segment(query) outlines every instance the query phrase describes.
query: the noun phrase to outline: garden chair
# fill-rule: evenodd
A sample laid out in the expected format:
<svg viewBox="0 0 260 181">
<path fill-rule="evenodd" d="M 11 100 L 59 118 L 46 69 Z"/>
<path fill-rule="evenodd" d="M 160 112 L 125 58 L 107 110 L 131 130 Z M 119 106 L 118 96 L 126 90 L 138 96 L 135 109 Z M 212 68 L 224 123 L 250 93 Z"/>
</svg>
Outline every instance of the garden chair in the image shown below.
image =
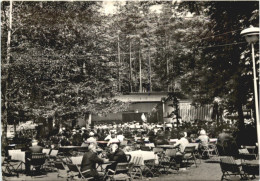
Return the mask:
<svg viewBox="0 0 260 181">
<path fill-rule="evenodd" d="M 186 146 L 184 150 L 183 159 L 185 162 L 186 160 L 186 167 L 187 169 L 188 162 L 189 160 L 193 160 L 196 167 L 197 167 L 196 158 L 194 153 L 195 149 L 195 146 Z"/>
<path fill-rule="evenodd" d="M 159 158 L 164 156 L 163 152 L 164 154 L 164 152 L 163 148 L 160 148 L 156 147 L 154 148 L 153 149 L 153 153 L 154 151 L 155 155 L 156 153 Z"/>
<path fill-rule="evenodd" d="M 144 160 L 144 166 L 145 164 L 144 171 L 147 173 L 145 174 L 147 178 L 148 174 L 151 174 L 152 178 L 153 177 L 156 175 L 161 175 L 162 173 L 160 172 L 160 168 L 159 164 L 157 165 L 156 166 L 155 159 L 151 159 L 147 160 Z"/>
<path fill-rule="evenodd" d="M 131 160 L 132 156 L 130 154 L 126 154 L 128 164 Z"/>
<path fill-rule="evenodd" d="M 256 175 L 259 175 L 259 166 L 258 164 L 254 165 L 250 164 L 242 164 L 242 169 L 244 173 L 245 179 L 248 179 L 250 174 L 251 175 L 252 175 L 251 179 L 254 179 Z"/>
<path fill-rule="evenodd" d="M 134 156 L 131 161 L 131 162 L 133 165 L 131 171 L 130 169 L 131 173 L 133 179 L 138 178 L 139 178 L 143 179 L 142 168 L 142 161 L 143 161 L 142 157 L 140 157 Z"/>
<path fill-rule="evenodd" d="M 34 170 L 35 168 L 35 172 L 30 172 L 32 173 L 33 176 L 34 174 L 35 173 L 44 173 L 40 171 L 42 170 L 41 169 L 45 163 L 46 159 L 46 154 L 44 153 L 32 153 L 31 157 L 26 159 L 28 159 L 28 161 L 32 167 Z"/>
<path fill-rule="evenodd" d="M 18 172 L 15 172 L 16 169 L 14 167 L 10 162 L 11 162 L 10 156 L 9 158 L 7 157 L 2 157 L 2 174 L 3 178 L 5 176 L 11 176 L 15 175 L 15 176 L 19 177 L 19 176 Z"/>
<path fill-rule="evenodd" d="M 249 153 L 248 149 L 241 149 L 237 150 L 239 151 L 239 156 L 242 162 L 242 160 L 255 160 L 257 157 L 257 155 L 253 153 Z"/>
<path fill-rule="evenodd" d="M 71 174 L 71 179 L 75 180 L 73 179 L 77 180 L 76 177 L 80 178 L 82 180 L 90 180 L 94 178 L 92 177 L 87 177 L 89 178 L 84 177 L 84 176 L 83 174 L 90 171 L 91 170 L 88 170 L 81 172 L 79 167 L 77 165 L 68 163 L 67 165 L 69 169 L 69 173 Z"/>
<path fill-rule="evenodd" d="M 46 156 L 50 155 L 50 153 L 51 149 L 45 149 L 45 147 L 42 151 L 42 153 L 46 153 Z"/>
<path fill-rule="evenodd" d="M 179 171 L 178 170 L 178 169 L 176 165 L 176 162 L 174 158 L 176 156 L 177 150 L 178 149 L 166 149 L 165 153 L 164 160 L 166 163 L 162 163 L 160 164 L 165 164 L 166 166 L 169 165 L 169 169 L 168 168 L 167 173 L 170 168 L 171 169 Z"/>
<path fill-rule="evenodd" d="M 67 171 L 66 177 L 68 177 L 69 175 L 69 171 L 67 170 L 66 169 L 63 163 L 64 162 L 54 162 L 54 167 L 57 169 L 58 173 L 57 177 L 60 178 L 58 177 L 65 178 L 65 176 L 62 175 L 60 171 L 60 170 L 65 171 Z"/>
<path fill-rule="evenodd" d="M 235 161 L 233 157 L 229 156 L 225 157 L 221 157 L 220 160 L 220 165 L 222 173 L 221 181 L 222 180 L 227 179 L 229 177 L 235 175 L 233 176 L 239 175 L 242 179 L 244 178 L 244 174 L 241 171 L 238 164 Z"/>
<path fill-rule="evenodd" d="M 131 163 L 118 163 L 115 170 L 108 169 L 108 171 L 106 175 L 106 177 L 111 178 L 109 179 L 115 181 L 118 180 L 133 180 L 132 177 L 131 173 L 131 169 L 133 164 Z M 111 175 L 108 174 L 111 173 Z"/>
<path fill-rule="evenodd" d="M 203 145 L 202 147 L 202 151 L 201 156 L 204 157 L 205 157 L 205 156 L 209 158 L 213 156 L 215 151 L 216 150 L 212 148 L 214 147 L 211 147 L 208 143 L 207 145 Z"/>
</svg>

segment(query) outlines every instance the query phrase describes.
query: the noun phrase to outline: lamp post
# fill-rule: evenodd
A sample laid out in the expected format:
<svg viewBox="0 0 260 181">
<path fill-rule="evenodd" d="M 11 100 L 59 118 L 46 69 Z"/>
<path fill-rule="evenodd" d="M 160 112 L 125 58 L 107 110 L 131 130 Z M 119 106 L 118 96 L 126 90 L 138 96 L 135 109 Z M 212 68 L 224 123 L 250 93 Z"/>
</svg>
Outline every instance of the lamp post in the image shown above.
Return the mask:
<svg viewBox="0 0 260 181">
<path fill-rule="evenodd" d="M 253 69 L 254 85 L 255 104 L 256 118 L 256 127 L 257 131 L 258 147 L 258 155 L 260 155 L 259 143 L 260 141 L 260 130 L 259 113 L 258 96 L 257 86 L 256 71 L 254 48 L 254 43 L 256 43 L 259 39 L 259 33 L 260 29 L 259 27 L 255 27 L 251 26 L 250 27 L 241 31 L 241 35 L 245 37 L 246 41 L 250 44 L 251 44 L 252 52 Z"/>
<path fill-rule="evenodd" d="M 162 107 L 162 112 L 163 124 L 164 132 L 165 130 L 165 122 L 164 117 L 165 107 L 165 103 L 166 101 L 164 96 L 162 99 L 161 97 Z"/>
</svg>

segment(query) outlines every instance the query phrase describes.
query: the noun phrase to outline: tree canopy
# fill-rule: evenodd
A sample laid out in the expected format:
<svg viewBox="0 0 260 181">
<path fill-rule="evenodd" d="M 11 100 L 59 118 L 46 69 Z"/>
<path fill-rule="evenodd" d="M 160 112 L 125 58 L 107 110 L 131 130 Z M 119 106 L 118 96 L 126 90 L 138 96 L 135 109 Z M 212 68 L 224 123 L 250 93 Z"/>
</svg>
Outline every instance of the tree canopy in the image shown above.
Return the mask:
<svg viewBox="0 0 260 181">
<path fill-rule="evenodd" d="M 11 39 L 11 54 L 10 65 L 6 65 L 7 57 L 7 37 L 8 31 L 10 2 L 2 2 L 1 47 L 2 69 L 2 102 L 8 102 L 9 118 L 14 121 L 16 115 L 27 113 L 38 117 L 44 115 L 54 115 L 58 117 L 76 117 L 82 114 L 93 113 L 98 114 L 110 112 L 115 112 L 126 109 L 126 105 L 113 99 L 114 95 L 126 92 L 151 91 L 176 91 L 181 92 L 197 104 L 206 104 L 213 103 L 216 97 L 222 98 L 225 108 L 231 113 L 238 112 L 241 125 L 243 124 L 242 106 L 248 106 L 252 108 L 253 85 L 251 71 L 250 50 L 239 32 L 250 25 L 259 26 L 259 2 L 171 2 L 167 1 L 159 2 L 140 1 L 112 2 L 116 10 L 108 15 L 104 13 L 104 3 L 91 1 L 83 2 L 13 2 Z M 6 111 L 6 104 L 2 104 L 2 112 Z M 257 60 L 259 52 L 255 52 Z"/>
</svg>

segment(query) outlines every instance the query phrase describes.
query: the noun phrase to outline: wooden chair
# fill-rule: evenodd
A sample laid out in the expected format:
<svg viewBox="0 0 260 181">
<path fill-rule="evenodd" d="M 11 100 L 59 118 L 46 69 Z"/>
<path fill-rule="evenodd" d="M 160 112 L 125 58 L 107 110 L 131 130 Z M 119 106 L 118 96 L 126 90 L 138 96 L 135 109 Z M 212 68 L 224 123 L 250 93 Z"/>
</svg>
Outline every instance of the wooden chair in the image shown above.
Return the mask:
<svg viewBox="0 0 260 181">
<path fill-rule="evenodd" d="M 42 153 L 46 153 L 46 155 L 47 157 L 50 153 L 51 149 L 45 149 L 45 147 L 42 151 Z"/>
<path fill-rule="evenodd" d="M 66 171 L 66 169 L 63 163 L 64 162 L 54 162 L 54 167 L 57 169 L 58 173 L 57 177 L 59 178 L 59 177 L 63 178 L 66 176 L 61 175 L 60 170 L 65 171 Z M 67 172 L 66 177 L 70 176 L 69 175 L 68 173 L 69 173 L 68 169 Z"/>
<path fill-rule="evenodd" d="M 141 165 L 142 161 L 142 157 L 140 157 L 134 156 L 131 161 L 132 164 L 133 162 L 133 165 L 131 171 L 130 169 L 131 173 L 133 179 L 137 178 L 139 179 L 143 179 L 142 170 L 142 163 Z"/>
<path fill-rule="evenodd" d="M 153 147 L 153 151 L 156 155 L 157 154 L 158 157 L 160 158 L 164 156 L 164 149 L 162 148 L 155 147 L 154 149 Z"/>
<path fill-rule="evenodd" d="M 148 174 L 151 174 L 153 178 L 156 174 L 157 176 L 162 174 L 160 171 L 160 167 L 161 169 L 160 165 L 155 163 L 155 159 L 150 159 L 148 160 L 144 160 L 144 166 L 145 164 L 144 171 L 146 172 L 145 175 L 148 176 Z"/>
<path fill-rule="evenodd" d="M 202 157 L 205 156 L 203 157 L 207 156 L 209 158 L 213 156 L 215 151 L 216 150 L 212 147 L 210 146 L 212 145 L 206 144 L 208 145 L 203 145 L 202 148 L 202 153 L 201 155 Z"/>
<path fill-rule="evenodd" d="M 193 160 L 196 167 L 197 167 L 196 158 L 194 154 L 195 148 L 195 146 L 186 146 L 184 150 L 183 159 L 184 160 L 186 161 L 186 167 L 187 169 L 187 165 L 189 160 Z"/>
<path fill-rule="evenodd" d="M 253 153 L 249 153 L 248 149 L 241 149 L 237 150 L 239 151 L 239 156 L 242 162 L 242 160 L 255 160 L 257 157 L 257 155 Z"/>
<path fill-rule="evenodd" d="M 176 162 L 174 158 L 176 156 L 177 150 L 178 149 L 166 149 L 164 159 L 162 163 L 161 164 L 166 166 L 166 170 L 168 166 L 168 168 L 167 173 L 169 169 L 177 170 L 178 172 L 178 167 L 176 166 Z"/>
<path fill-rule="evenodd" d="M 225 157 L 220 157 L 220 165 L 222 173 L 221 181 L 222 180 L 227 179 L 227 177 L 229 177 L 233 175 L 239 175 L 242 179 L 244 178 L 244 174 L 241 171 L 238 164 L 237 165 L 233 157 L 229 156 Z"/>
<path fill-rule="evenodd" d="M 46 169 L 51 170 L 49 171 L 53 170 L 54 166 L 54 165 L 50 157 L 51 149 L 45 149 L 45 147 L 42 151 L 42 153 L 45 153 L 46 155 L 46 160 L 45 165 L 44 165 Z"/>
<path fill-rule="evenodd" d="M 128 164 L 129 163 L 130 163 L 132 156 L 130 154 L 126 154 Z"/>
<path fill-rule="evenodd" d="M 131 166 L 133 164 L 129 163 L 118 163 L 116 167 L 115 171 L 110 169 L 108 169 L 108 172 L 106 176 L 112 180 L 116 181 L 117 180 L 132 180 L 131 170 L 130 172 Z M 112 175 L 109 175 L 109 173 L 112 173 Z"/>
<path fill-rule="evenodd" d="M 71 173 L 71 179 L 72 179 L 74 180 L 77 175 L 81 180 L 90 180 L 94 178 L 92 177 L 87 177 L 89 178 L 84 177 L 84 176 L 83 174 L 90 171 L 90 170 L 85 171 L 81 172 L 78 166 L 74 164 L 70 164 L 68 163 L 67 165 L 69 169 L 69 173 Z"/>
<path fill-rule="evenodd" d="M 248 179 L 250 174 L 251 176 L 252 174 L 252 179 L 255 178 L 256 175 L 259 175 L 259 165 L 243 164 L 242 165 L 242 169 L 244 173 L 245 179 Z"/>
<path fill-rule="evenodd" d="M 27 158 L 30 164 L 33 168 L 34 170 L 35 168 L 36 173 L 44 173 L 40 171 L 42 170 L 41 169 L 45 163 L 46 159 L 46 154 L 44 153 L 32 153 L 31 157 L 29 158 Z M 33 171 L 32 173 L 34 173 Z"/>
<path fill-rule="evenodd" d="M 4 179 L 4 176 L 11 176 L 15 175 L 15 176 L 19 177 L 19 176 L 18 172 L 14 171 L 16 170 L 12 164 L 10 162 L 11 160 L 9 156 L 9 158 L 7 157 L 2 157 L 2 166 L 1 164 L 2 168 L 2 175 Z"/>
</svg>

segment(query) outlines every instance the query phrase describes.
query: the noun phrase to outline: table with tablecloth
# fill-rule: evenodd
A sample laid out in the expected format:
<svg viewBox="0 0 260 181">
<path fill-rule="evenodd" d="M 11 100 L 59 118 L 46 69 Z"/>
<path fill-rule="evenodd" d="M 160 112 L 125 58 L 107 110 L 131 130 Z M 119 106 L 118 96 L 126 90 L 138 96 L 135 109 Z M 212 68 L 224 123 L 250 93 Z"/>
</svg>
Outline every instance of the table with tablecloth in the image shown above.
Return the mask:
<svg viewBox="0 0 260 181">
<path fill-rule="evenodd" d="M 124 153 L 127 154 L 131 155 L 131 162 L 134 156 L 135 157 L 141 157 L 142 159 L 141 163 L 139 164 L 144 165 L 144 161 L 147 160 L 149 160 L 154 159 L 156 164 L 158 163 L 158 157 L 154 152 L 150 151 L 147 151 L 138 150 L 134 151 L 126 152 Z"/>
<path fill-rule="evenodd" d="M 9 160 L 8 162 L 8 166 L 12 167 L 14 172 L 18 173 L 17 172 L 20 167 L 21 171 L 23 169 L 22 166 L 24 163 L 25 165 L 25 158 L 26 160 L 25 156 L 26 158 L 25 154 L 27 154 L 23 151 L 19 150 L 9 150 L 8 153 L 11 158 L 10 162 Z M 11 162 L 14 161 L 16 162 Z"/>
<path fill-rule="evenodd" d="M 9 156 L 11 156 L 11 160 L 13 160 L 25 162 L 25 152 L 23 152 L 20 150 L 9 150 Z"/>
</svg>

